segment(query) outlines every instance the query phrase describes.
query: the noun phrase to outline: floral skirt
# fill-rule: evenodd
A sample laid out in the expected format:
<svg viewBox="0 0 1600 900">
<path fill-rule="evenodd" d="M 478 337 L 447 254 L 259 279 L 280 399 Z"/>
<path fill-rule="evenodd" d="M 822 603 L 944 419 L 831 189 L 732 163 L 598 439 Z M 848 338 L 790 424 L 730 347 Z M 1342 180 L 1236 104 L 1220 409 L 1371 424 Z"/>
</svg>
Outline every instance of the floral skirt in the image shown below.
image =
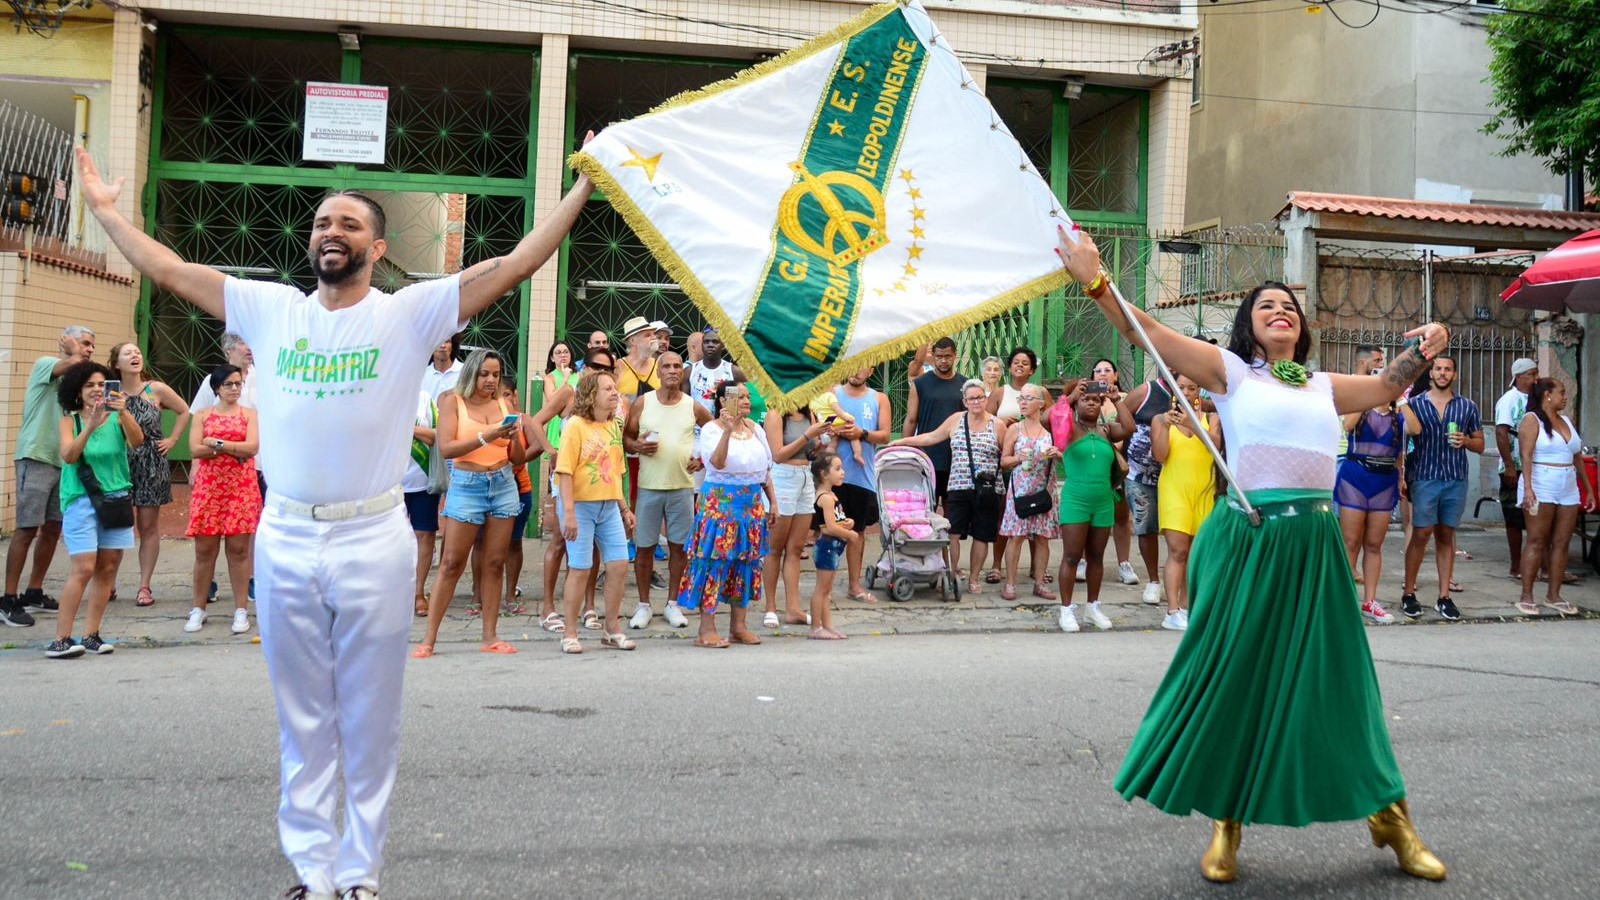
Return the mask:
<svg viewBox="0 0 1600 900">
<path fill-rule="evenodd" d="M 743 609 L 763 595 L 762 565 L 769 548 L 766 522 L 767 502 L 763 485 L 708 483 L 702 488 L 700 508 L 696 514 L 692 536 L 688 545 L 689 565 L 678 588 L 678 604 L 685 609 L 701 609 L 711 615 L 721 603 L 728 603 Z"/>
</svg>

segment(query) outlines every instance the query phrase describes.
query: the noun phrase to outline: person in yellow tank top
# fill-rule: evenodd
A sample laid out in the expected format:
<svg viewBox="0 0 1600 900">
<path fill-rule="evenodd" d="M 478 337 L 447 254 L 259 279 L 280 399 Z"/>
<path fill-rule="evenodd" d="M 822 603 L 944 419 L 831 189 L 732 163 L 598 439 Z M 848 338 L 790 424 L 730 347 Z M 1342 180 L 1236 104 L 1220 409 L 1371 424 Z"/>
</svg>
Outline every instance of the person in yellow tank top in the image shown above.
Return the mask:
<svg viewBox="0 0 1600 900">
<path fill-rule="evenodd" d="M 1216 494 L 1215 470 L 1212 457 L 1189 419 L 1174 402 L 1173 408 L 1151 422 L 1152 456 L 1162 467 L 1158 485 L 1158 519 L 1169 550 L 1164 575 L 1167 586 L 1168 614 L 1161 626 L 1168 630 L 1183 631 L 1187 629 L 1188 603 L 1186 576 L 1190 546 L 1201 525 L 1213 510 Z M 1197 411 L 1200 407 L 1199 386 L 1191 379 L 1178 374 L 1176 385 Z M 1220 449 L 1222 441 L 1220 421 L 1215 415 L 1200 413 L 1202 425 Z"/>
</svg>

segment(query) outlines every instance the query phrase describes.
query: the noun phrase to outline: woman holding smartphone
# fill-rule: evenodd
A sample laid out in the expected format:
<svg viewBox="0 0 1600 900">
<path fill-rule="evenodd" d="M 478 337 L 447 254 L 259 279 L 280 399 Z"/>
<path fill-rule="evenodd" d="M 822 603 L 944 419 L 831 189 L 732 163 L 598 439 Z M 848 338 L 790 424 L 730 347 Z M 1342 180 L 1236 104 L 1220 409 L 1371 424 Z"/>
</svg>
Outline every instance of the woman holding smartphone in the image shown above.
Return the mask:
<svg viewBox="0 0 1600 900">
<path fill-rule="evenodd" d="M 190 423 L 190 406 L 164 382 L 145 380 L 145 362 L 137 343 L 125 342 L 113 347 L 108 361 L 120 380 L 119 390 L 126 399 L 126 412 L 140 424 L 145 439 L 138 448 L 129 449 L 140 569 L 140 586 L 135 604 L 143 608 L 153 605 L 152 579 L 158 562 L 160 547 L 160 509 L 172 502 L 169 454 Z M 163 434 L 162 410 L 172 410 L 176 416 L 169 436 Z"/>
<path fill-rule="evenodd" d="M 506 559 L 514 523 L 520 511 L 519 490 L 511 465 L 526 461 L 522 442 L 509 440 L 518 427 L 519 417 L 501 396 L 500 386 L 505 364 L 498 353 L 481 348 L 468 355 L 454 389 L 440 397 L 436 439 L 442 457 L 453 462 L 443 515 L 455 523 L 446 529 L 442 561 L 431 592 L 426 635 L 413 654 L 414 659 L 432 657 L 438 631 L 481 529 L 486 530 L 482 570 L 482 652 L 508 654 L 517 652 L 514 646 L 498 639 L 497 629 Z"/>
<path fill-rule="evenodd" d="M 223 364 L 210 375 L 209 384 L 218 402 L 201 410 L 190 431 L 189 443 L 194 467 L 190 522 L 186 535 L 195 540 L 195 561 L 192 581 L 194 603 L 184 628 L 185 632 L 198 632 L 206 621 L 209 585 L 213 582 L 218 553 L 225 550 L 235 605 L 231 631 L 239 635 L 249 630 L 248 605 L 252 569 L 250 549 L 263 507 L 254 459 L 259 447 L 257 411 L 240 404 L 244 375 L 239 367 Z"/>
<path fill-rule="evenodd" d="M 99 628 L 124 551 L 134 547 L 133 528 L 102 522 L 88 488 L 96 488 L 105 499 L 130 501 L 132 484 L 127 453 L 144 442 L 143 431 L 125 410 L 125 397 L 105 389 L 113 372 L 101 364 L 85 361 L 67 370 L 60 378 L 58 400 L 66 414 L 58 423 L 63 464 L 60 482 L 60 502 L 63 515 L 62 536 L 72 562 L 68 579 L 59 601 L 56 639 L 46 647 L 47 658 L 65 658 L 113 652 L 114 646 L 100 639 Z M 78 609 L 86 593 L 90 601 L 83 643 L 75 643 L 70 636 Z"/>
</svg>

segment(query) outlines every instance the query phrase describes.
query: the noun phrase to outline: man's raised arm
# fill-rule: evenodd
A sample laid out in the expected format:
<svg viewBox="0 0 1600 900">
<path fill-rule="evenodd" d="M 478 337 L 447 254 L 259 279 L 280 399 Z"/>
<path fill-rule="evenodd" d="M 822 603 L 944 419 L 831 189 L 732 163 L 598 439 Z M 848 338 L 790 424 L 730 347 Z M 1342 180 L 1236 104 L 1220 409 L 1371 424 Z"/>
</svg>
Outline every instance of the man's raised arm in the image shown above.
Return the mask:
<svg viewBox="0 0 1600 900">
<path fill-rule="evenodd" d="M 494 302 L 528 278 L 552 256 L 572 227 L 595 187 L 587 176 L 580 175 L 559 205 L 541 220 L 508 255 L 482 261 L 465 270 L 460 277 L 460 321 L 474 318 Z"/>
<path fill-rule="evenodd" d="M 76 151 L 83 198 L 112 241 L 135 268 L 162 288 L 193 304 L 218 320 L 225 320 L 224 288 L 226 277 L 221 272 L 204 265 L 184 261 L 172 250 L 138 229 L 116 209 L 126 178 L 120 177 L 108 183 L 103 178 L 86 150 L 79 147 Z"/>
</svg>

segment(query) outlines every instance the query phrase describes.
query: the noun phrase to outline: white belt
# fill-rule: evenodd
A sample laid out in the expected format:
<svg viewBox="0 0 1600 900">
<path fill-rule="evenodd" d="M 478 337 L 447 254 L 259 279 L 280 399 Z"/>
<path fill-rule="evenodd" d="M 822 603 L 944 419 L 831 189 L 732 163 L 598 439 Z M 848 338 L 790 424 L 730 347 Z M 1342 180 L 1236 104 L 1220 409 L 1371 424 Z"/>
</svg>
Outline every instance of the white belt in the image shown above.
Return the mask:
<svg viewBox="0 0 1600 900">
<path fill-rule="evenodd" d="M 403 491 L 398 485 L 379 494 L 359 500 L 332 503 L 312 504 L 291 500 L 269 490 L 266 499 L 266 507 L 284 515 L 326 521 L 345 520 L 383 512 L 400 505 L 403 501 Z"/>
</svg>

